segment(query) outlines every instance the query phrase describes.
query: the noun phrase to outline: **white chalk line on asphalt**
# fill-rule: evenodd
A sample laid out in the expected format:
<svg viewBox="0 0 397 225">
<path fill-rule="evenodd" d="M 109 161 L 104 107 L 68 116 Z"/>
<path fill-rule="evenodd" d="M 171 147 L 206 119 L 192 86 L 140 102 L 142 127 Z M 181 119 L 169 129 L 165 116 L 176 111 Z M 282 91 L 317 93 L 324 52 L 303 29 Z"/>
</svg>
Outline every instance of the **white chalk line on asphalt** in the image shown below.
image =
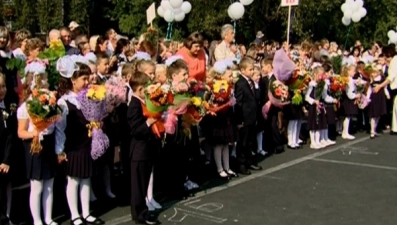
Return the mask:
<svg viewBox="0 0 397 225">
<path fill-rule="evenodd" d="M 287 162 L 271 168 L 266 169 L 262 171 L 253 173 L 253 174 L 231 181 L 223 185 L 212 188 L 195 193 L 195 196 L 191 197 L 186 200 L 178 202 L 177 205 L 181 204 L 185 204 L 191 201 L 202 197 L 208 195 L 230 188 L 252 180 L 257 178 L 262 177 L 271 173 L 285 169 L 290 167 L 313 159 L 320 156 L 334 152 L 341 149 L 364 141 L 369 139 L 369 137 L 363 137 L 338 146 L 330 147 L 329 149 L 318 151 L 312 154 Z M 113 225 L 117 225 L 131 221 L 131 214 L 113 219 L 115 220 L 106 221 L 106 224 Z"/>
<path fill-rule="evenodd" d="M 331 163 L 338 164 L 348 165 L 364 167 L 380 169 L 392 170 L 396 171 L 397 169 L 397 167 L 393 167 L 385 166 L 370 164 L 363 163 L 359 163 L 344 161 L 335 160 L 323 159 L 314 158 L 310 160 L 321 162 Z"/>
</svg>

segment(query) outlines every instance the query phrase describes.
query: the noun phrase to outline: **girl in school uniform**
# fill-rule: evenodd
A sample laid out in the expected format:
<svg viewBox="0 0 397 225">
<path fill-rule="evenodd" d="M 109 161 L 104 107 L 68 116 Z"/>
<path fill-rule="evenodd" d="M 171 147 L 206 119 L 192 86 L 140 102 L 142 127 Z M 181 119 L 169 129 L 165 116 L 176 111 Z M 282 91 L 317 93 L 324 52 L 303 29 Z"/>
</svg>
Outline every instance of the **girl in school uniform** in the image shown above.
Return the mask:
<svg viewBox="0 0 397 225">
<path fill-rule="evenodd" d="M 41 205 L 43 205 L 44 224 L 56 225 L 52 218 L 53 198 L 53 187 L 54 177 L 56 173 L 57 161 L 57 157 L 55 153 L 55 135 L 54 131 L 55 125 L 53 124 L 43 131 L 38 133 L 33 124 L 29 115 L 26 102 L 31 99 L 31 93 L 33 89 L 38 89 L 47 88 L 48 86 L 47 81 L 46 68 L 44 64 L 37 62 L 32 62 L 25 67 L 25 75 L 33 79 L 25 79 L 25 102 L 17 109 L 18 127 L 18 136 L 23 140 L 25 152 L 26 168 L 26 173 L 27 177 L 30 181 L 30 196 L 29 200 L 31 213 L 33 218 L 34 225 L 41 225 L 43 224 L 41 216 Z M 31 153 L 31 143 L 34 136 L 39 136 L 41 141 L 42 149 L 39 153 Z"/>
<path fill-rule="evenodd" d="M 62 118 L 55 124 L 55 150 L 58 156 L 58 162 L 64 162 L 66 167 L 67 183 L 66 191 L 67 199 L 71 215 L 71 222 L 73 225 L 92 224 L 105 224 L 102 220 L 91 215 L 90 212 L 90 196 L 91 178 L 94 174 L 94 163 L 91 157 L 91 143 L 92 139 L 87 135 L 88 131 L 86 125 L 90 123 L 84 116 L 80 108 L 80 104 L 77 99 L 77 93 L 87 87 L 91 71 L 87 65 L 80 63 L 75 63 L 68 55 L 58 60 L 57 64 L 57 68 L 60 74 L 58 91 L 61 97 L 58 101 L 58 105 L 62 108 Z M 82 211 L 82 218 L 78 210 L 78 203 L 80 199 Z"/>
<path fill-rule="evenodd" d="M 11 180 L 11 173 L 13 169 L 12 166 L 14 165 L 11 160 L 16 145 L 15 145 L 17 137 L 17 120 L 15 111 L 17 106 L 12 105 L 18 102 L 18 97 L 15 92 L 11 89 L 10 93 L 7 93 L 6 83 L 6 79 L 4 75 L 0 73 L 0 224 L 7 224 L 12 221 L 10 221 L 10 215 L 12 195 L 12 191 L 10 182 Z"/>
<path fill-rule="evenodd" d="M 349 129 L 350 121 L 352 117 L 356 117 L 358 113 L 358 108 L 357 104 L 355 104 L 356 99 L 360 99 L 360 95 L 359 93 L 355 93 L 356 91 L 356 86 L 353 77 L 355 75 L 356 71 L 356 67 L 353 65 L 347 65 L 342 68 L 342 71 L 341 76 L 348 77 L 349 79 L 348 83 L 346 87 L 342 102 L 342 112 L 345 118 L 343 121 L 343 125 L 342 136 L 343 139 L 351 140 L 355 139 L 355 137 L 349 134 Z"/>
<path fill-rule="evenodd" d="M 320 138 L 323 145 L 327 146 L 332 145 L 334 145 L 336 142 L 329 139 L 329 133 L 330 127 L 334 129 L 335 129 L 336 114 L 335 109 L 335 105 L 338 101 L 330 96 L 330 79 L 333 73 L 333 70 L 331 65 L 327 63 L 326 62 L 323 66 L 325 73 L 326 78 L 324 87 L 322 95 L 323 100 L 324 98 L 325 106 L 326 116 L 328 127 L 328 128 L 321 131 L 321 138 Z"/>
<path fill-rule="evenodd" d="M 371 78 L 370 85 L 367 92 L 366 96 L 368 96 L 371 100 L 368 107 L 368 115 L 370 119 L 371 132 L 370 133 L 370 138 L 373 139 L 377 136 L 376 130 L 379 120 L 381 116 L 386 115 L 387 112 L 387 108 L 386 99 L 390 99 L 390 95 L 387 89 L 388 88 L 383 88 L 383 92 L 382 90 L 376 93 L 372 92 L 372 88 L 382 83 L 385 79 L 383 75 L 381 73 L 382 68 L 373 68 L 370 72 Z"/>
<path fill-rule="evenodd" d="M 321 66 L 317 66 L 312 70 L 313 80 L 309 84 L 308 90 L 305 95 L 305 100 L 309 105 L 308 115 L 308 119 L 307 124 L 310 136 L 311 143 L 310 148 L 315 149 L 319 149 L 325 147 L 320 141 L 320 131 L 327 129 L 327 126 L 324 105 L 324 101 L 321 95 L 316 97 L 316 89 L 321 75 L 324 74 L 324 70 Z"/>
<path fill-rule="evenodd" d="M 233 123 L 233 107 L 226 107 L 228 108 L 219 111 L 213 116 L 209 118 L 211 122 L 209 125 L 212 127 L 212 134 L 210 138 L 210 142 L 214 148 L 214 156 L 215 162 L 219 176 L 224 179 L 228 179 L 231 177 L 237 177 L 237 174 L 231 170 L 229 160 L 229 143 L 233 143 L 236 141 L 234 132 Z M 214 64 L 212 77 L 214 77 L 214 80 L 223 80 L 229 82 L 230 86 L 232 83 L 232 70 L 228 67 L 224 67 L 225 62 L 219 61 Z"/>
</svg>

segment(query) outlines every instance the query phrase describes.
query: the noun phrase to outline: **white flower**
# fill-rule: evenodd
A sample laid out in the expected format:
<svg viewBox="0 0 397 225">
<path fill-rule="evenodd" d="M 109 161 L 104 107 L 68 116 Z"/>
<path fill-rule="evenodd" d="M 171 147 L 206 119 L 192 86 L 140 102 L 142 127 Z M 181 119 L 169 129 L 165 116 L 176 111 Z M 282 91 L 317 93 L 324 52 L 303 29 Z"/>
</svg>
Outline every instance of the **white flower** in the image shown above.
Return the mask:
<svg viewBox="0 0 397 225">
<path fill-rule="evenodd" d="M 168 84 L 164 84 L 162 85 L 161 86 L 161 90 L 165 93 L 169 92 L 169 91 L 171 88 L 172 87 Z"/>
<path fill-rule="evenodd" d="M 3 116 L 3 120 L 4 120 L 8 119 L 9 115 L 6 111 L 2 111 Z"/>
<path fill-rule="evenodd" d="M 48 105 L 43 106 L 43 109 L 47 110 L 45 111 L 50 111 L 50 109 Z"/>
</svg>

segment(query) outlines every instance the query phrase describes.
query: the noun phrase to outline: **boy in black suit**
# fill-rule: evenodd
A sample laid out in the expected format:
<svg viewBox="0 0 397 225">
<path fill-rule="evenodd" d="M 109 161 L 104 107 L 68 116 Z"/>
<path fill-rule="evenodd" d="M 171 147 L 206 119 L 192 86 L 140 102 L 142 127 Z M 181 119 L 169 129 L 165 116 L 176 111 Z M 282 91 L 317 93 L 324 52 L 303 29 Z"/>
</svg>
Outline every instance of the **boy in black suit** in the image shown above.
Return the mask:
<svg viewBox="0 0 397 225">
<path fill-rule="evenodd" d="M 241 74 L 241 76 L 235 85 L 235 96 L 236 100 L 235 111 L 236 120 L 239 134 L 239 140 L 237 144 L 237 157 L 240 164 L 240 173 L 247 175 L 252 174 L 248 169 L 256 170 L 260 170 L 262 168 L 256 165 L 252 160 L 252 152 L 254 145 L 256 137 L 256 133 L 255 126 L 257 122 L 257 103 L 255 98 L 254 87 L 254 83 L 252 79 L 253 74 L 254 70 L 254 61 L 250 58 L 244 57 L 240 62 L 239 67 Z"/>
<path fill-rule="evenodd" d="M 143 107 L 145 103 L 144 85 L 146 85 L 149 81 L 149 77 L 143 73 L 137 72 L 130 78 L 129 83 L 132 90 L 132 94 L 127 113 L 127 120 L 130 128 L 131 138 L 130 149 L 131 177 L 131 215 L 136 224 L 158 224 L 158 222 L 154 215 L 150 214 L 146 205 L 146 198 L 150 177 L 153 167 L 153 159 L 158 146 L 157 141 L 150 128 L 156 121 L 155 119 L 151 118 L 146 119 L 143 115 Z"/>
</svg>

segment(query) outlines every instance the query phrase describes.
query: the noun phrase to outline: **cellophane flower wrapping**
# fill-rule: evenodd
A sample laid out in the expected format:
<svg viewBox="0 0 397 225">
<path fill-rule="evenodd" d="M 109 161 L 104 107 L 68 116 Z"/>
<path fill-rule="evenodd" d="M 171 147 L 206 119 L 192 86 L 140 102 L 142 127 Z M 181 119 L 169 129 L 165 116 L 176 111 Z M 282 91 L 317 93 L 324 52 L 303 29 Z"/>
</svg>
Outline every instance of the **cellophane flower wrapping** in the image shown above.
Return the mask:
<svg viewBox="0 0 397 225">
<path fill-rule="evenodd" d="M 269 110 L 272 105 L 276 107 L 281 108 L 286 105 L 290 104 L 288 86 L 285 85 L 285 84 L 278 80 L 271 80 L 269 86 L 269 90 L 268 95 L 269 101 L 265 103 L 263 107 L 262 108 L 262 114 L 265 119 L 267 119 L 267 115 Z"/>
<path fill-rule="evenodd" d="M 291 101 L 292 104 L 296 105 L 300 105 L 303 101 L 302 93 L 306 90 L 311 79 L 310 75 L 305 71 L 298 69 L 296 70 L 295 70 L 292 76 L 285 84 L 289 87 L 288 88 L 293 94 Z"/>
<path fill-rule="evenodd" d="M 157 120 L 151 127 L 152 133 L 156 135 L 159 138 L 161 138 L 162 133 L 165 133 L 164 122 L 165 119 L 163 114 L 167 111 L 168 107 L 174 103 L 174 95 L 172 92 L 170 84 L 165 84 L 161 85 L 159 82 L 154 84 L 149 84 L 145 89 L 145 104 L 142 104 L 144 116 L 147 118 L 153 118 Z"/>
<path fill-rule="evenodd" d="M 60 117 L 61 113 L 61 108 L 57 105 L 56 92 L 52 92 L 46 89 L 32 89 L 32 98 L 26 102 L 26 105 L 29 115 L 31 121 L 35 127 L 35 128 L 39 133 L 43 131 L 48 128 L 51 124 L 55 123 Z M 39 153 L 42 149 L 39 137 L 35 136 L 32 141 L 31 146 L 31 154 Z"/>
<path fill-rule="evenodd" d="M 114 109 L 115 108 L 121 104 L 126 102 L 126 87 L 125 83 L 122 78 L 112 76 L 111 78 L 107 80 L 105 84 L 106 90 L 106 113 L 111 113 Z"/>
<path fill-rule="evenodd" d="M 90 122 L 87 126 L 88 130 L 88 136 L 92 137 L 91 150 L 91 157 L 95 160 L 104 154 L 109 146 L 109 140 L 107 136 L 103 131 L 100 124 L 102 119 L 106 116 L 106 100 L 105 102 L 106 90 L 103 85 L 93 85 L 84 89 L 78 94 L 77 99 L 80 104 L 82 113 L 86 119 Z"/>
<path fill-rule="evenodd" d="M 171 83 L 172 85 L 171 89 L 172 93 L 174 96 L 174 100 L 172 104 L 168 107 L 165 118 L 164 122 L 165 132 L 169 134 L 175 134 L 178 119 L 178 115 L 182 115 L 186 113 L 187 112 L 187 108 L 190 102 L 189 93 L 189 85 L 184 81 L 180 81 L 182 82 L 175 82 Z"/>
</svg>

